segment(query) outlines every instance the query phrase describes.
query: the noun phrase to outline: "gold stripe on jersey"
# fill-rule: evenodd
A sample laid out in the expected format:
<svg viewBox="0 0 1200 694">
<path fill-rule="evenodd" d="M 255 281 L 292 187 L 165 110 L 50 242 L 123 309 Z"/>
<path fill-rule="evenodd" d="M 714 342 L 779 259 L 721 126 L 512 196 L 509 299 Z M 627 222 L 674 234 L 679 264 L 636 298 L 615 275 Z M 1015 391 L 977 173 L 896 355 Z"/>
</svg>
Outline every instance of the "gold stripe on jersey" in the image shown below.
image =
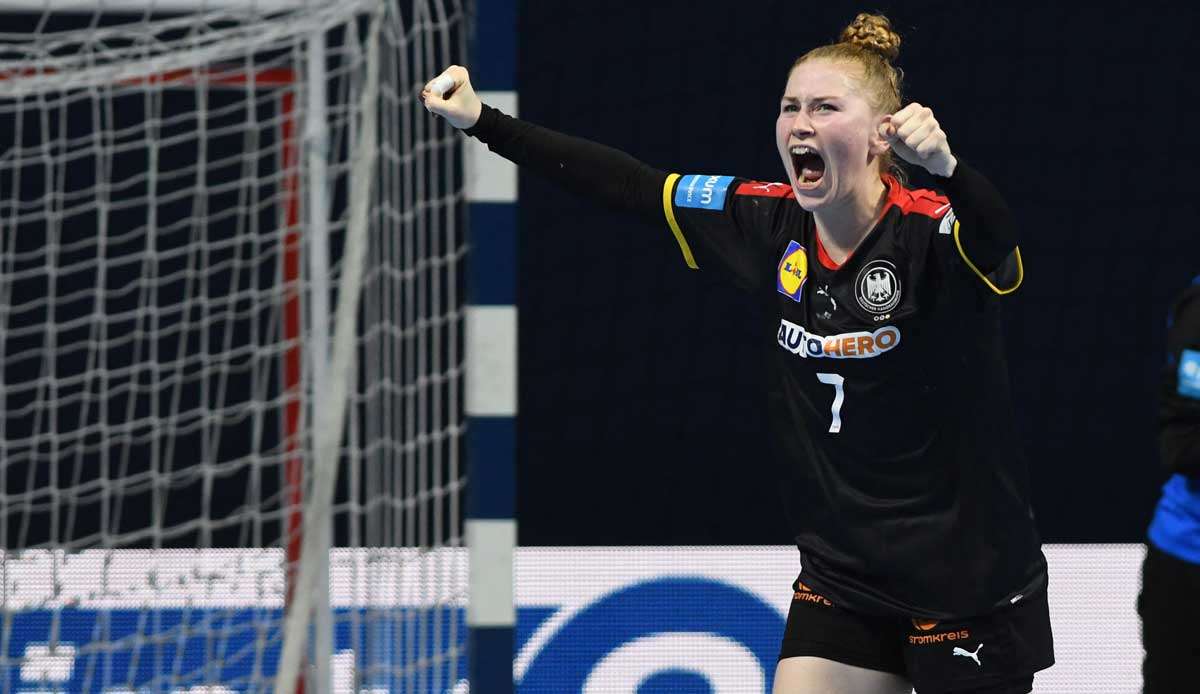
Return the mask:
<svg viewBox="0 0 1200 694">
<path fill-rule="evenodd" d="M 681 176 L 675 173 L 670 173 L 667 178 L 663 188 L 663 204 L 666 220 L 679 246 L 688 267 L 692 269 L 699 269 L 689 245 L 674 215 L 672 200 L 672 194 L 674 185 Z"/>
<path fill-rule="evenodd" d="M 999 295 L 1007 295 L 1017 290 L 1023 281 L 1023 264 L 1018 246 L 1014 248 L 1017 265 L 1017 278 L 1015 283 L 1011 288 L 1000 289 L 967 257 L 959 236 L 960 224 L 956 219 L 953 225 L 953 235 L 958 252 L 971 270 L 994 292 Z"/>
</svg>

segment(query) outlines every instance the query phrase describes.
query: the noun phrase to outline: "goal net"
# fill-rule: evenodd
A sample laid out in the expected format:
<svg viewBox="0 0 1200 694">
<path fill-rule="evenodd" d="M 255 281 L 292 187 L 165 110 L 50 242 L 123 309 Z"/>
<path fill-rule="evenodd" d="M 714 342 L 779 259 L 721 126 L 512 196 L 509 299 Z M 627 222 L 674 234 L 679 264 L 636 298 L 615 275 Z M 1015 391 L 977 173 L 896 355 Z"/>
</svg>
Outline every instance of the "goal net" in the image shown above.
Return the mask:
<svg viewBox="0 0 1200 694">
<path fill-rule="evenodd" d="M 461 318 L 462 200 L 457 137 L 429 118 L 416 98 L 418 85 L 447 63 L 462 60 L 465 12 L 457 0 L 149 0 L 0 0 L 0 519 L 0 692 L 462 691 L 466 563 L 461 547 Z"/>
</svg>

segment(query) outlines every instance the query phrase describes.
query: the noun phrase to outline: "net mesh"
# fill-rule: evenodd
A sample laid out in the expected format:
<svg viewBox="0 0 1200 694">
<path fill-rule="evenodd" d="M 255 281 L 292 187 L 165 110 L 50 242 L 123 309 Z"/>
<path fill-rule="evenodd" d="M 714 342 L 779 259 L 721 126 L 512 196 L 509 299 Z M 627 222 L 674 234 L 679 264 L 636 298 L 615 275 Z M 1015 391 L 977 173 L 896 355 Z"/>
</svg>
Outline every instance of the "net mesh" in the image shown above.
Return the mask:
<svg viewBox="0 0 1200 694">
<path fill-rule="evenodd" d="M 459 439 L 461 432 L 461 184 L 456 137 L 421 110 L 415 88 L 441 65 L 462 60 L 464 9 L 458 2 L 348 0 L 336 3 L 255 3 L 197 12 L 8 12 L 0 39 L 0 574 L 0 692 L 42 687 L 70 691 L 263 691 L 272 689 L 286 641 L 297 643 L 310 691 L 449 691 L 466 675 L 461 656 L 465 561 L 461 552 Z M 299 596 L 304 606 L 285 630 L 285 611 Z M 291 595 L 305 569 L 313 576 L 312 589 Z M 340 317 L 348 348 L 335 345 Z"/>
</svg>

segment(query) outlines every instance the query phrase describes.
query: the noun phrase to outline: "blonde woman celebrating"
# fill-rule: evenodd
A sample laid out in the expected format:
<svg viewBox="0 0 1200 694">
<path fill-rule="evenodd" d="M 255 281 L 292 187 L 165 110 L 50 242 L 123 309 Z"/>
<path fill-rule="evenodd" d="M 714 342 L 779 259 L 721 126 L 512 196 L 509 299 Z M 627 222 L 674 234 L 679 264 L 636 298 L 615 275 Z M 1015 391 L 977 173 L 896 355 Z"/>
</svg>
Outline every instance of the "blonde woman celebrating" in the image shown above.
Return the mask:
<svg viewBox="0 0 1200 694">
<path fill-rule="evenodd" d="M 835 43 L 811 50 L 792 65 L 782 91 L 775 135 L 787 182 L 756 182 L 730 176 L 666 173 L 620 152 L 509 117 L 479 102 L 465 68 L 453 66 L 429 83 L 422 94 L 427 109 L 489 145 L 490 149 L 587 197 L 667 226 L 689 267 L 720 272 L 761 302 L 769 322 L 762 330 L 774 384 L 767 393 L 778 471 L 801 560 L 773 687 L 777 694 L 829 692 L 888 694 L 916 689 L 919 694 L 1022 694 L 1031 691 L 1034 673 L 1053 664 L 1045 563 L 1030 507 L 1026 460 L 1017 445 L 998 306 L 1020 284 L 1023 272 L 1011 212 L 990 181 L 955 154 L 931 109 L 913 102 L 902 106 L 896 58 L 901 40 L 884 16 L 860 14 Z M 896 158 L 932 173 L 942 193 L 906 187 Z"/>
</svg>

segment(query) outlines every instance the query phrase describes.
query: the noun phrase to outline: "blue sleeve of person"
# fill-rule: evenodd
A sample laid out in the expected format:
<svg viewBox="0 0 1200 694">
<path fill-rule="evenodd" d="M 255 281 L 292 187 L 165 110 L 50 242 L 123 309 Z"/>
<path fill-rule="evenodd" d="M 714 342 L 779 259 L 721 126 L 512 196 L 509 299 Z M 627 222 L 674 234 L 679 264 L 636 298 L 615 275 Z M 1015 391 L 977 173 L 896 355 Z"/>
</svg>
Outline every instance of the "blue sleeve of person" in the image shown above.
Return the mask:
<svg viewBox="0 0 1200 694">
<path fill-rule="evenodd" d="M 690 174 L 683 176 L 676 188 L 674 203 L 676 207 L 696 208 L 720 211 L 724 209 L 727 190 L 735 178 L 731 176 L 703 175 Z"/>
<path fill-rule="evenodd" d="M 1177 392 L 1183 396 L 1200 400 L 1200 351 L 1184 349 L 1181 355 L 1177 375 Z"/>
</svg>

